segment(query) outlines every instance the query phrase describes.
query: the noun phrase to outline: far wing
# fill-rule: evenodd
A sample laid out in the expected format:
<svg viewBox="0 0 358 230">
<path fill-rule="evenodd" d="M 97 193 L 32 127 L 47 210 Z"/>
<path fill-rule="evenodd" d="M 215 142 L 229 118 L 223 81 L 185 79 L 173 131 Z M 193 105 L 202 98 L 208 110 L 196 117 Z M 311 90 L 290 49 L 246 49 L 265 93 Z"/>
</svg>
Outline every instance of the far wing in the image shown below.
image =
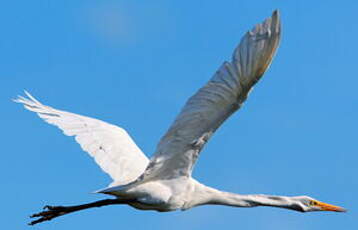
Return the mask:
<svg viewBox="0 0 358 230">
<path fill-rule="evenodd" d="M 262 24 L 258 24 L 253 30 L 247 32 L 234 52 L 232 61 L 224 63 L 209 82 L 188 100 L 186 104 L 168 131 L 162 138 L 159 143 L 155 155 L 151 160 L 145 172 L 138 180 L 148 180 L 155 178 L 169 179 L 181 176 L 190 176 L 199 153 L 205 144 L 218 127 L 232 114 L 241 107 L 253 86 L 261 77 L 270 64 L 279 43 L 280 35 L 280 22 L 278 13 L 276 10 L 270 18 L 266 19 Z"/>
<path fill-rule="evenodd" d="M 36 113 L 48 123 L 59 127 L 66 136 L 75 136 L 76 141 L 81 145 L 82 149 L 90 154 L 95 160 L 102 170 L 110 175 L 114 181 L 111 185 L 125 184 L 134 180 L 143 173 L 149 161 L 148 159 L 137 146 L 125 130 L 121 128 L 96 119 L 91 118 L 55 109 L 42 104 L 29 94 L 25 92 L 28 98 L 19 96 L 14 102 L 23 103 L 25 108 Z"/>
</svg>

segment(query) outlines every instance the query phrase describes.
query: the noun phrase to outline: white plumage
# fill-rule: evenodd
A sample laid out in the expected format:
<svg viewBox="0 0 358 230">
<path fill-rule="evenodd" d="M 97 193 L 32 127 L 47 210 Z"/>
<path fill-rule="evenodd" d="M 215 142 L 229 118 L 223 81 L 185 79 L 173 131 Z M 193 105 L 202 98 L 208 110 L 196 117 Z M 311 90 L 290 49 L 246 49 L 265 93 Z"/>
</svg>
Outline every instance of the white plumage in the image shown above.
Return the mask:
<svg viewBox="0 0 358 230">
<path fill-rule="evenodd" d="M 112 177 L 113 181 L 112 185 L 125 184 L 134 180 L 143 173 L 149 161 L 147 157 L 142 152 L 134 142 L 125 130 L 117 126 L 95 119 L 67 112 L 55 109 L 51 107 L 42 104 L 27 92 L 25 92 L 28 98 L 20 97 L 14 101 L 24 104 L 25 108 L 36 113 L 48 123 L 56 126 L 62 130 L 65 135 L 70 136 L 75 136 L 76 141 L 81 145 L 82 149 L 90 154 L 101 168 Z"/>
<path fill-rule="evenodd" d="M 218 204 L 241 207 L 270 206 L 286 208 L 301 211 L 317 211 L 321 210 L 338 211 L 344 211 L 343 208 L 323 203 L 306 196 L 291 197 L 266 195 L 243 195 L 223 192 L 202 184 L 191 177 L 193 168 L 201 150 L 219 126 L 232 114 L 239 109 L 248 96 L 253 86 L 262 76 L 270 64 L 280 41 L 280 19 L 276 10 L 271 17 L 267 19 L 245 35 L 236 49 L 230 62 L 224 62 L 208 83 L 190 98 L 167 132 L 161 139 L 153 156 L 149 162 L 147 158 L 123 129 L 99 120 L 62 111 L 44 105 L 27 93 L 28 98 L 20 97 L 15 101 L 25 105 L 28 110 L 35 112 L 47 122 L 56 126 L 63 130 L 66 135 L 75 137 L 82 149 L 90 154 L 104 171 L 113 178 L 113 183 L 107 188 L 103 189 L 98 192 L 116 196 L 115 200 L 105 200 L 83 205 L 66 207 L 60 206 L 53 207 L 49 206 L 47 211 L 41 212 L 31 217 L 41 217 L 30 224 L 35 224 L 71 212 L 87 208 L 113 204 L 127 204 L 139 209 L 163 211 L 183 210 L 200 205 L 209 204 Z"/>
</svg>

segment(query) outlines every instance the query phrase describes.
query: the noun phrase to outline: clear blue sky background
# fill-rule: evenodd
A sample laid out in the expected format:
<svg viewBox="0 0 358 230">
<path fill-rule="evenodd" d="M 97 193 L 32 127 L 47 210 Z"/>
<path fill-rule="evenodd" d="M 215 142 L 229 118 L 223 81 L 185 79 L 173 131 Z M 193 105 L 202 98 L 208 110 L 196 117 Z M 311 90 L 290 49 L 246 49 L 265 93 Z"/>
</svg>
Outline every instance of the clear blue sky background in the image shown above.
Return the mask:
<svg viewBox="0 0 358 230">
<path fill-rule="evenodd" d="M 247 209 L 213 206 L 204 206 L 184 212 L 159 213 L 138 211 L 130 207 L 118 206 L 89 210 L 66 216 L 32 228 L 52 230 L 75 229 L 249 229 L 261 230 L 357 229 L 358 186 L 357 179 L 357 128 L 358 106 L 357 45 L 358 29 L 356 21 L 358 6 L 357 1 L 288 1 L 284 0 L 240 1 L 233 0 L 215 1 L 93 1 L 89 0 L 35 1 L 16 0 L 3 2 L 0 11 L 0 84 L 2 159 L 0 168 L 1 190 L 1 229 L 25 229 L 29 214 L 36 212 L 45 204 L 67 205 L 93 201 L 105 197 L 89 193 L 105 186 L 111 181 L 74 141 L 10 100 L 26 89 L 45 103 L 58 108 L 101 119 L 125 127 L 146 154 L 151 156 L 157 143 L 187 99 L 210 78 L 222 62 L 228 59 L 244 32 L 270 15 L 275 8 L 281 11 L 283 29 L 281 45 L 270 69 L 251 95 L 245 106 L 221 127 L 202 153 L 194 173 L 195 177 L 203 183 L 228 191 L 240 193 L 259 193 L 285 195 L 308 195 L 323 201 L 344 206 L 349 209 L 349 213 L 299 213 L 282 209 L 266 208 Z"/>
</svg>

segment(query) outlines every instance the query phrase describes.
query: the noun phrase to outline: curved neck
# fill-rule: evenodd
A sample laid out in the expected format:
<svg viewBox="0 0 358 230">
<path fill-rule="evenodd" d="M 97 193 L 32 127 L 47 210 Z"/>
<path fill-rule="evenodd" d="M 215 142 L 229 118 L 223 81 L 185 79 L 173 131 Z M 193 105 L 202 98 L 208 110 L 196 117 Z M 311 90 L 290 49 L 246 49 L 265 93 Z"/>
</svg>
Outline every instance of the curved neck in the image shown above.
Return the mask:
<svg viewBox="0 0 358 230">
<path fill-rule="evenodd" d="M 226 192 L 220 191 L 206 186 L 201 184 L 197 184 L 196 188 L 192 195 L 193 199 L 188 203 L 184 209 L 190 208 L 196 206 L 209 204 L 216 205 L 222 205 L 240 207 L 245 207 L 268 206 L 277 207 L 291 209 L 301 211 L 294 203 L 292 197 L 282 196 L 269 195 L 257 194 L 247 195 L 237 194 Z"/>
</svg>

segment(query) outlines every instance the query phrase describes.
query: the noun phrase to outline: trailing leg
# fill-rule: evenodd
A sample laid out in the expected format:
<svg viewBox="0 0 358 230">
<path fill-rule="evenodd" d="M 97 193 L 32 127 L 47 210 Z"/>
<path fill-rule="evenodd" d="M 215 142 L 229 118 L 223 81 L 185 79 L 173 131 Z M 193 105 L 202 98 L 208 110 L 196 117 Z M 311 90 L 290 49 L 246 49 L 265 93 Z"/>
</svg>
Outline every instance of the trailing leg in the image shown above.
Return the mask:
<svg viewBox="0 0 358 230">
<path fill-rule="evenodd" d="M 101 200 L 94 202 L 80 205 L 72 206 L 50 206 L 46 205 L 44 208 L 44 211 L 31 215 L 30 218 L 34 218 L 38 217 L 39 218 L 29 223 L 29 225 L 34 225 L 45 221 L 49 221 L 53 219 L 54 218 L 74 212 L 90 208 L 96 207 L 100 207 L 108 205 L 119 204 L 126 204 L 131 201 L 126 200 L 114 199 L 103 199 L 105 200 Z"/>
</svg>

